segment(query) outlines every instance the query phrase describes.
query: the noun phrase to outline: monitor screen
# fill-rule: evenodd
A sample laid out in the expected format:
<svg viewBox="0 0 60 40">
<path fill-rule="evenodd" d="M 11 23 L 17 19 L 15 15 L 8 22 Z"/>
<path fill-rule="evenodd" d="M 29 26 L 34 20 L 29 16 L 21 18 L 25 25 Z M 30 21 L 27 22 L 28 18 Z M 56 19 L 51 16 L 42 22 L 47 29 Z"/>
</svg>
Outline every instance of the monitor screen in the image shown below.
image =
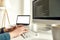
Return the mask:
<svg viewBox="0 0 60 40">
<path fill-rule="evenodd" d="M 17 18 L 16 24 L 19 25 L 29 25 L 30 23 L 30 15 L 18 15 Z"/>
<path fill-rule="evenodd" d="M 43 19 L 56 20 L 60 20 L 60 3 L 59 5 L 60 1 L 58 0 L 34 0 L 33 3 L 33 19 Z"/>
</svg>

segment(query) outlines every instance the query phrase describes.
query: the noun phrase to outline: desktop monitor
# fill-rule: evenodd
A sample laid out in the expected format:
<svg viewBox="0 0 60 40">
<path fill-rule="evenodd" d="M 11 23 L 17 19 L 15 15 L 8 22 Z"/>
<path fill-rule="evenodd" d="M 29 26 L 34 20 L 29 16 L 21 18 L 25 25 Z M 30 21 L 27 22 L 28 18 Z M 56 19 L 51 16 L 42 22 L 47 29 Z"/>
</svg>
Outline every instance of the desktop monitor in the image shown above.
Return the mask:
<svg viewBox="0 0 60 40">
<path fill-rule="evenodd" d="M 37 23 L 41 23 L 50 24 L 48 25 L 53 24 L 59 24 L 60 26 L 60 3 L 59 5 L 60 1 L 60 0 L 35 0 L 31 3 L 33 3 L 32 7 L 33 5 L 32 9 L 33 7 L 33 12 L 32 10 L 33 14 L 33 21 Z"/>
</svg>

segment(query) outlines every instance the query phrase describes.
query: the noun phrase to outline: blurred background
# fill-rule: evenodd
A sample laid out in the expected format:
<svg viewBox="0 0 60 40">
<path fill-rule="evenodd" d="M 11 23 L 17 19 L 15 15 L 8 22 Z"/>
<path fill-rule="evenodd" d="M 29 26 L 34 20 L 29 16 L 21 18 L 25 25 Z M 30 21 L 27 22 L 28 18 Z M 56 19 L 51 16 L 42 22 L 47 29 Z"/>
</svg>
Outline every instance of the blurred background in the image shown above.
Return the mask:
<svg viewBox="0 0 60 40">
<path fill-rule="evenodd" d="M 10 25 L 16 25 L 16 19 L 17 19 L 17 15 L 30 15 L 30 25 L 28 26 L 30 31 L 30 32 L 27 33 L 26 35 L 29 36 L 26 39 L 23 39 L 22 37 L 18 37 L 14 39 L 11 39 L 11 40 L 54 40 L 54 38 L 57 38 L 57 39 L 55 39 L 56 40 L 58 39 L 59 40 L 60 38 L 58 38 L 58 36 L 57 37 L 54 37 L 54 35 L 57 35 L 58 34 L 59 35 L 59 33 L 60 31 L 57 32 L 57 34 L 53 34 L 56 33 L 56 29 L 54 29 L 55 31 L 52 31 L 53 30 L 52 28 L 54 28 L 55 26 L 57 27 L 56 25 L 60 25 L 60 19 L 59 19 L 60 18 L 60 0 L 0 0 L 0 28 L 4 27 L 9 28 L 8 26 L 10 26 Z M 53 26 L 54 26 L 54 27 Z"/>
</svg>

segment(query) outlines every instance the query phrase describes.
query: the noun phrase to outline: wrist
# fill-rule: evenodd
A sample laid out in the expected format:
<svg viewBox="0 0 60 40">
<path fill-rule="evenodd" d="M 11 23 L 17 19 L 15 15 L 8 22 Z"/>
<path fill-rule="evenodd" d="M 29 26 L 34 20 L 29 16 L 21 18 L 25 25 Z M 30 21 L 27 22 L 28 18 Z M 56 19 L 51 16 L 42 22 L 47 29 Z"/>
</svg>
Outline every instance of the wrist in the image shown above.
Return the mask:
<svg viewBox="0 0 60 40">
<path fill-rule="evenodd" d="M 14 38 L 14 36 L 13 32 L 9 32 L 10 36 L 10 38 Z"/>
<path fill-rule="evenodd" d="M 18 34 L 13 31 L 8 33 L 11 35 L 10 36 L 10 38 L 15 38 L 20 35 L 18 35 Z"/>
</svg>

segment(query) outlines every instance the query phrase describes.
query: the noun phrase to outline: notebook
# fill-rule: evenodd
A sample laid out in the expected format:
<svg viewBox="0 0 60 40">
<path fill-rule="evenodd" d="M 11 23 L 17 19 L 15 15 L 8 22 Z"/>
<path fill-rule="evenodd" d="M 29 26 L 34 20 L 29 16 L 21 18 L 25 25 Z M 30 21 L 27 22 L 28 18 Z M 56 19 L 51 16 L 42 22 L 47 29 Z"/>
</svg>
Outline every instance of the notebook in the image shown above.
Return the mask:
<svg viewBox="0 0 60 40">
<path fill-rule="evenodd" d="M 18 15 L 17 17 L 16 24 L 19 25 L 29 25 L 30 23 L 30 15 Z"/>
</svg>

